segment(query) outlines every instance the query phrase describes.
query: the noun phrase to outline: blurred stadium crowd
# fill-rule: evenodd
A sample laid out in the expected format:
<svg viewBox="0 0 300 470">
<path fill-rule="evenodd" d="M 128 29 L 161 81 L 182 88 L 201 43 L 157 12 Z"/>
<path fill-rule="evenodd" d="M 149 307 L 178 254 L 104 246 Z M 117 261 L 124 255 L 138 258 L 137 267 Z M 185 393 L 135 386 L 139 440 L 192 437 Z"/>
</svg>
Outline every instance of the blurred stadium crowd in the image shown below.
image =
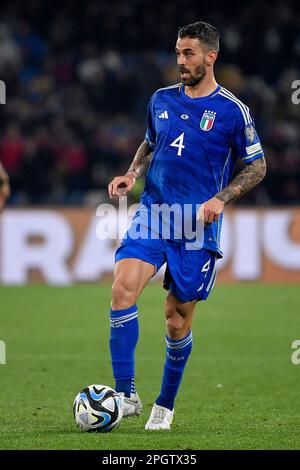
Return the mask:
<svg viewBox="0 0 300 470">
<path fill-rule="evenodd" d="M 7 1 L 1 2 L 0 39 L 0 78 L 7 83 L 7 104 L 0 106 L 0 158 L 10 175 L 13 193 L 10 204 L 97 204 L 104 198 L 107 184 L 113 176 L 126 171 L 137 147 L 144 137 L 146 108 L 149 97 L 157 88 L 178 82 L 178 78 L 174 48 L 178 26 L 203 19 L 216 25 L 221 33 L 221 49 L 216 69 L 217 80 L 247 103 L 254 115 L 258 131 L 263 141 L 268 164 L 268 176 L 257 190 L 241 200 L 241 204 L 291 204 L 300 202 L 300 107 L 291 102 L 292 81 L 300 78 L 300 16 L 299 1 L 275 0 L 271 3 L 254 0 L 248 2 L 183 0 L 143 1 L 103 0 L 58 2 L 49 0 Z"/>
</svg>

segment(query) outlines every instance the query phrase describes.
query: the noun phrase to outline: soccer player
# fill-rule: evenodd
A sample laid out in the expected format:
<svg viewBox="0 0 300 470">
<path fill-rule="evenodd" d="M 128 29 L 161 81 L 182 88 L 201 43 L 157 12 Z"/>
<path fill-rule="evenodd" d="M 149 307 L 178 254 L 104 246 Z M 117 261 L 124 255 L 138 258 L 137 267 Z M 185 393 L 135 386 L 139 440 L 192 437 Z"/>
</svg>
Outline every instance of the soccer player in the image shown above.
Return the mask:
<svg viewBox="0 0 300 470">
<path fill-rule="evenodd" d="M 126 194 L 134 187 L 136 180 L 148 169 L 140 205 L 125 236 L 116 252 L 110 316 L 111 329 L 110 346 L 113 371 L 117 389 L 124 397 L 124 416 L 140 415 L 142 405 L 134 384 L 134 355 L 138 337 L 138 316 L 137 299 L 148 282 L 163 264 L 167 263 L 164 286 L 168 291 L 164 307 L 166 322 L 166 356 L 161 388 L 145 428 L 149 430 L 170 429 L 174 413 L 174 403 L 182 378 L 185 366 L 192 349 L 192 323 L 196 302 L 207 298 L 215 282 L 217 260 L 223 256 L 220 247 L 220 234 L 224 207 L 256 186 L 265 177 L 266 167 L 263 151 L 249 108 L 230 92 L 217 83 L 214 76 L 214 66 L 219 50 L 219 34 L 215 27 L 205 22 L 196 22 L 179 29 L 175 48 L 181 83 L 157 90 L 149 100 L 146 137 L 139 147 L 126 175 L 115 177 L 108 187 L 110 198 Z M 193 223 L 203 221 L 204 233 L 198 249 L 190 249 L 185 234 L 179 238 L 174 233 L 181 223 L 174 222 L 179 208 L 183 208 L 188 205 L 192 207 L 191 216 Z M 174 218 L 170 217 L 170 237 L 163 236 L 164 214 L 159 219 L 159 223 L 154 225 L 149 222 L 149 214 L 154 206 L 156 211 L 163 203 L 164 207 L 174 207 Z M 244 168 L 230 181 L 238 158 L 245 163 Z M 146 236 L 136 237 L 142 227 Z"/>
<path fill-rule="evenodd" d="M 0 161 L 0 213 L 3 211 L 6 200 L 9 198 L 10 194 L 9 178 L 3 166 Z"/>
</svg>

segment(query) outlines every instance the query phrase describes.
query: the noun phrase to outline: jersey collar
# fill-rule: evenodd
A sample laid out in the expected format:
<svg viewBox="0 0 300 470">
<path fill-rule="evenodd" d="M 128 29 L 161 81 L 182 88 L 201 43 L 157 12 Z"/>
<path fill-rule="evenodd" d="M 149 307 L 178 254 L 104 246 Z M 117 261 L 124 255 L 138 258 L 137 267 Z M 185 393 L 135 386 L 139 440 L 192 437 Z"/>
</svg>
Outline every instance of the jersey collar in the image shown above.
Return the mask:
<svg viewBox="0 0 300 470">
<path fill-rule="evenodd" d="M 206 100 L 212 97 L 216 94 L 218 93 L 221 88 L 221 87 L 219 84 L 213 92 L 206 96 L 200 97 L 192 98 L 187 95 L 186 94 L 184 90 L 184 85 L 181 85 L 180 90 L 181 95 L 184 100 L 188 102 L 197 102 Z"/>
</svg>

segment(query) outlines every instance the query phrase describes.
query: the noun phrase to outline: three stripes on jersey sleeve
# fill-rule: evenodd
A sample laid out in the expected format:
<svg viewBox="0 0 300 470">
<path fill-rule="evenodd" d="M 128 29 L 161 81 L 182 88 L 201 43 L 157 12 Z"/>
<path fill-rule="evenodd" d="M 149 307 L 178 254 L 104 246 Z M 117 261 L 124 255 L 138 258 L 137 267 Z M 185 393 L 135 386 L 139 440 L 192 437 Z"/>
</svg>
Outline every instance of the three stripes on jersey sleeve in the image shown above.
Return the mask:
<svg viewBox="0 0 300 470">
<path fill-rule="evenodd" d="M 220 95 L 235 103 L 236 103 L 240 110 L 244 119 L 246 125 L 248 125 L 252 123 L 252 119 L 250 115 L 250 111 L 248 107 L 231 93 L 226 89 L 222 87 L 220 91 L 219 92 Z"/>
</svg>

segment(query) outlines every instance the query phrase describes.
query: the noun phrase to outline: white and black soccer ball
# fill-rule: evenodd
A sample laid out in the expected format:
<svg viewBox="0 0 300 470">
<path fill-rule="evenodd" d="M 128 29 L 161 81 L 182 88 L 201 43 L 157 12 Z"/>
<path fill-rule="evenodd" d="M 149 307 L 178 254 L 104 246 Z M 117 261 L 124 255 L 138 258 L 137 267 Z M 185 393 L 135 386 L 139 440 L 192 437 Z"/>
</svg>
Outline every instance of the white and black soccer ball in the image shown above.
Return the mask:
<svg viewBox="0 0 300 470">
<path fill-rule="evenodd" d="M 123 415 L 122 398 L 115 390 L 105 385 L 99 384 L 91 385 L 79 392 L 74 401 L 73 408 L 73 412 L 75 420 L 78 426 L 85 431 L 90 432 L 106 432 L 110 431 L 120 423 Z"/>
</svg>

